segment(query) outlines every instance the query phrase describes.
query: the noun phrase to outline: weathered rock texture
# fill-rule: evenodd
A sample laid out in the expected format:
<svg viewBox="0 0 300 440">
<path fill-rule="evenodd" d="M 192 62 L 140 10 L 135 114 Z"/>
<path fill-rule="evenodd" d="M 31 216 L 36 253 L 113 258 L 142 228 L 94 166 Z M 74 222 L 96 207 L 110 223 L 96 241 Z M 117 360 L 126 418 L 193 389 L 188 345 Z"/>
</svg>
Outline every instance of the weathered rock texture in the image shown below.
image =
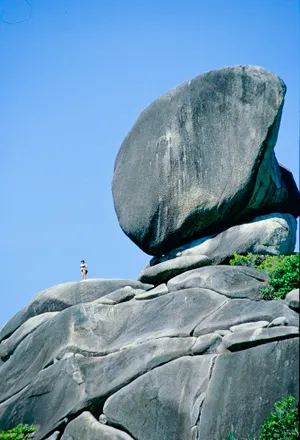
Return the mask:
<svg viewBox="0 0 300 440">
<path fill-rule="evenodd" d="M 90 279 L 85 281 L 64 283 L 45 290 L 36 295 L 27 307 L 21 310 L 0 329 L 0 340 L 5 338 L 17 329 L 23 323 L 30 318 L 48 312 L 60 311 L 77 304 L 86 303 L 100 298 L 127 286 L 136 289 L 148 290 L 153 285 L 145 285 L 137 281 L 117 279 Z"/>
<path fill-rule="evenodd" d="M 100 439 L 107 440 L 133 440 L 132 437 L 121 431 L 104 425 L 100 423 L 88 412 L 84 412 L 68 425 L 62 437 L 62 440 L 89 440 Z"/>
<path fill-rule="evenodd" d="M 174 249 L 170 252 L 162 257 L 154 257 L 141 273 L 138 278 L 142 281 L 147 280 L 155 284 L 162 281 L 165 281 L 175 275 L 194 268 L 210 264 L 219 264 L 233 256 L 235 252 L 241 254 L 251 253 L 269 255 L 288 255 L 292 253 L 295 246 L 297 225 L 295 217 L 290 214 L 282 214 L 277 213 L 255 218 L 252 222 L 230 227 L 226 230 L 218 234 L 200 239 Z"/>
<path fill-rule="evenodd" d="M 139 280 L 97 279 L 55 286 L 40 293 L 0 329 L 0 430 L 10 429 L 21 423 L 37 425 L 34 440 L 217 440 L 226 439 L 233 430 L 240 439 L 258 435 L 260 427 L 277 400 L 291 394 L 298 398 L 299 291 L 290 292 L 285 301 L 262 301 L 260 291 L 270 282 L 267 274 L 254 268 L 218 265 L 236 252 L 256 252 L 273 255 L 291 253 L 294 246 L 298 191 L 289 172 L 277 165 L 274 150 L 286 87 L 278 77 L 258 67 L 239 66 L 205 74 L 181 86 L 154 102 L 139 118 L 123 144 L 116 161 L 113 188 L 116 209 L 122 228 L 142 249 L 156 256 L 139 276 Z"/>
<path fill-rule="evenodd" d="M 136 299 L 131 293 L 131 287 L 119 289 L 119 280 L 114 284 L 115 290 L 102 291 L 108 282 L 113 285 L 112 280 L 96 281 L 91 300 L 50 313 L 38 315 L 16 326 L 9 336 L 3 336 L 0 345 L 3 363 L 0 367 L 0 429 L 8 429 L 22 422 L 38 425 L 35 440 L 63 434 L 63 439 L 92 439 L 97 436 L 113 440 L 122 439 L 148 440 L 162 438 L 169 440 L 195 439 L 198 434 L 202 439 L 223 438 L 229 434 L 231 423 L 243 434 L 257 433 L 262 416 L 257 416 L 256 400 L 263 396 L 263 415 L 270 411 L 275 400 L 288 392 L 297 395 L 297 358 L 298 314 L 282 301 L 260 301 L 258 291 L 268 280 L 267 275 L 254 269 L 244 267 L 210 266 L 190 271 L 171 279 L 168 283 L 147 291 L 140 289 Z M 219 390 L 218 397 L 211 391 L 222 383 L 241 381 L 245 374 L 247 386 L 231 389 L 229 399 Z M 235 408 L 237 393 L 241 402 L 255 402 L 247 407 L 247 419 L 243 426 L 230 408 Z M 106 304 L 101 301 L 112 296 L 123 299 L 120 303 Z M 218 428 L 211 438 L 215 418 Z M 107 425 L 97 422 L 101 414 Z M 32 304 L 44 295 L 38 294 Z M 272 378 L 273 373 L 276 377 L 276 387 Z M 125 285 L 135 285 L 128 280 Z M 257 374 L 262 383 L 257 384 Z"/>
<path fill-rule="evenodd" d="M 115 163 L 113 182 L 113 193 L 116 212 L 122 229 L 141 249 L 150 254 L 159 256 L 179 246 L 258 216 L 275 212 L 299 215 L 299 193 L 291 173 L 278 165 L 273 151 L 277 138 L 286 87 L 280 78 L 268 71 L 254 66 L 236 66 L 205 73 L 178 87 L 155 101 L 141 114 L 123 142 Z"/>
</svg>

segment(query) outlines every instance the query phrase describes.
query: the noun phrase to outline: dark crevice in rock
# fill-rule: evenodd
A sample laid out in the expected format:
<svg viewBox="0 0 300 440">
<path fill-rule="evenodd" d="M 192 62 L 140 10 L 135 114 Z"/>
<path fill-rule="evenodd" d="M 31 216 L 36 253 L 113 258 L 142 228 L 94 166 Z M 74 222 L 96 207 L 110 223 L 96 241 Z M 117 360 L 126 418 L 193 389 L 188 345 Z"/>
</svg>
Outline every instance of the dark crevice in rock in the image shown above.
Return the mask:
<svg viewBox="0 0 300 440">
<path fill-rule="evenodd" d="M 231 300 L 229 298 L 228 300 L 223 302 L 220 306 L 215 309 L 209 314 L 206 317 L 206 318 L 201 321 L 198 322 L 194 327 L 190 333 L 190 336 L 194 336 L 194 332 L 197 327 L 200 323 L 204 324 L 206 321 L 208 319 L 213 315 L 221 308 L 225 305 Z"/>
<path fill-rule="evenodd" d="M 107 397 L 103 398 L 97 399 L 94 399 L 86 409 L 80 412 L 87 411 L 89 411 L 98 421 L 100 416 L 103 412 L 104 405 L 107 399 Z"/>
<path fill-rule="evenodd" d="M 243 271 L 243 267 L 246 267 L 244 266 L 235 266 L 239 272 L 242 272 L 245 276 L 250 278 L 250 279 L 252 278 L 257 280 L 258 281 L 263 282 L 265 281 L 261 279 L 263 278 L 259 278 L 258 275 L 256 277 L 255 274 L 251 275 L 248 274 Z M 263 272 L 266 274 L 266 272 L 262 271 Z M 258 270 L 260 270 L 259 268 Z"/>
<path fill-rule="evenodd" d="M 217 356 L 215 356 L 212 360 L 212 362 L 209 373 L 209 382 L 211 379 L 213 371 Z"/>
<path fill-rule="evenodd" d="M 47 392 L 47 390 L 41 393 L 38 393 L 32 394 L 27 397 L 28 399 L 36 397 L 39 397 L 50 393 L 52 390 L 48 390 Z"/>
<path fill-rule="evenodd" d="M 123 388 L 129 385 L 135 381 L 136 380 L 150 372 L 158 368 L 168 364 L 179 359 L 183 357 L 191 356 L 193 354 L 185 354 L 164 362 L 158 364 L 151 368 L 145 370 L 133 376 L 127 381 L 117 387 L 105 396 L 105 399 L 107 399 L 119 391 Z"/>
<path fill-rule="evenodd" d="M 295 338 L 299 338 L 299 336 L 291 335 L 286 335 L 278 336 L 278 335 L 273 338 L 272 337 L 264 340 L 253 340 L 255 341 L 248 340 L 238 343 L 233 346 L 228 347 L 227 350 L 231 352 L 235 352 L 244 350 L 252 348 L 260 345 L 267 344 L 273 342 L 278 342 L 282 340 L 290 339 Z"/>
<path fill-rule="evenodd" d="M 68 424 L 71 420 L 79 415 L 78 413 L 76 416 L 72 417 L 64 417 L 62 420 L 58 421 L 58 422 L 57 426 L 47 433 L 42 439 L 42 440 L 46 440 L 53 434 L 57 431 L 61 432 L 60 433 L 58 437 L 58 440 L 61 438 Z"/>
<path fill-rule="evenodd" d="M 128 346 L 121 347 L 115 351 L 107 352 L 92 352 L 84 350 L 81 350 L 77 348 L 73 347 L 73 350 L 68 348 L 67 350 L 64 349 L 65 353 L 61 353 L 57 354 L 57 356 L 44 366 L 40 371 L 42 371 L 52 366 L 54 363 L 66 360 L 66 358 L 63 358 L 64 354 L 73 352 L 75 356 L 70 356 L 70 358 L 76 358 L 76 354 L 82 355 L 82 357 L 89 358 L 95 358 L 99 357 L 100 358 L 116 354 L 122 351 L 129 350 L 133 348 L 133 347 L 137 347 L 150 342 L 155 341 L 162 339 L 190 338 L 191 336 L 187 334 L 167 335 L 168 334 L 157 337 L 148 339 L 136 343 L 134 342 Z"/>
<path fill-rule="evenodd" d="M 245 299 L 249 299 L 249 297 L 248 295 L 236 297 L 232 296 L 229 296 L 224 293 L 222 293 L 210 287 L 205 287 L 199 286 L 199 289 L 204 290 L 211 291 L 227 298 L 232 299 L 242 300 Z M 256 300 L 255 298 L 254 301 L 261 300 L 259 290 L 257 293 Z M 250 276 L 246 274 L 243 274 L 249 277 L 250 279 L 253 278 L 257 279 L 258 281 L 262 282 L 262 281 L 255 277 Z M 185 290 L 191 289 L 195 289 L 195 287 L 190 288 L 184 289 Z M 180 292 L 180 290 L 177 291 Z M 253 299 L 251 299 L 252 300 L 253 302 Z"/>
<path fill-rule="evenodd" d="M 1 400 L 2 395 L 1 397 L 0 395 L 0 404 L 10 402 L 8 401 L 14 398 L 20 394 L 23 393 L 24 390 L 30 386 L 30 384 L 27 384 L 27 385 L 23 387 L 23 388 L 19 390 L 15 393 L 10 396 L 7 399 Z"/>
<path fill-rule="evenodd" d="M 58 440 L 63 436 L 65 430 L 70 422 L 71 422 L 81 415 L 82 413 L 87 411 L 89 412 L 98 420 L 100 415 L 103 411 L 103 407 L 105 402 L 105 399 L 95 399 L 86 406 L 78 411 L 71 414 L 67 414 L 62 420 L 58 422 L 57 426 L 55 427 L 42 438 L 42 440 L 46 440 L 49 437 L 56 431 L 60 431 L 60 436 L 59 434 Z"/>
<path fill-rule="evenodd" d="M 52 435 L 56 432 L 59 431 L 59 433 L 57 437 L 57 440 L 60 440 L 63 434 L 64 428 L 62 431 L 60 429 L 56 428 L 55 429 L 45 435 L 41 440 L 48 440 L 51 435 Z M 33 436 L 33 440 L 35 439 L 35 436 Z M 64 427 L 65 429 L 66 425 L 64 425 Z"/>
<path fill-rule="evenodd" d="M 43 322 L 42 322 L 30 330 L 21 338 L 16 342 L 14 346 L 9 352 L 7 355 L 2 357 L 3 362 L 6 362 L 14 353 L 18 347 L 27 337 L 31 335 L 45 323 Z M 11 336 L 22 326 L 18 327 L 10 336 L 6 337 L 1 341 L 1 343 L 8 339 Z M 24 322 L 22 325 L 25 324 Z"/>
<path fill-rule="evenodd" d="M 6 356 L 2 357 L 1 358 L 1 359 L 4 363 L 10 358 L 13 353 L 10 354 Z"/>
<path fill-rule="evenodd" d="M 196 427 L 200 425 L 200 422 L 202 411 L 203 406 L 205 401 L 206 393 L 203 399 L 200 404 L 197 419 L 195 424 L 192 428 Z M 213 373 L 213 371 L 217 357 L 219 355 L 217 355 L 213 357 L 210 368 L 208 378 L 209 383 L 208 384 L 206 391 L 208 390 L 210 381 Z M 196 433 L 196 439 L 194 440 L 199 440 L 198 429 Z"/>
<path fill-rule="evenodd" d="M 111 423 L 107 423 L 107 425 L 120 430 L 129 435 L 134 440 L 140 440 L 134 436 L 124 425 L 116 423 L 110 422 Z"/>
<path fill-rule="evenodd" d="M 144 370 L 143 372 L 139 373 L 134 376 L 129 380 L 125 382 L 121 385 L 117 387 L 105 396 L 105 400 L 106 400 L 112 396 L 125 387 L 131 384 L 136 380 L 153 371 L 160 367 L 164 366 L 184 357 L 191 357 L 195 355 L 192 353 L 188 353 L 183 355 L 182 355 L 167 361 L 160 363 L 149 369 Z M 133 434 L 127 433 L 131 436 Z M 110 424 L 109 420 L 108 419 L 108 424 Z M 104 406 L 105 401 L 102 405 Z"/>
</svg>

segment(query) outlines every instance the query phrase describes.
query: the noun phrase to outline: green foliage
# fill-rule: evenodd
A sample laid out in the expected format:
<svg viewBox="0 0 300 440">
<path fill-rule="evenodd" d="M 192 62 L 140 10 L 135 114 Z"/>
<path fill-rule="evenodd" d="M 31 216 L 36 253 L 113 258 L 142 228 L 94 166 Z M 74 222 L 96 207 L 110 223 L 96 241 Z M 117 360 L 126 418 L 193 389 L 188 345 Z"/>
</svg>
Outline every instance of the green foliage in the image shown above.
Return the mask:
<svg viewBox="0 0 300 440">
<path fill-rule="evenodd" d="M 36 427 L 27 425 L 19 424 L 18 426 L 14 428 L 7 431 L 4 431 L 0 432 L 0 440 L 25 440 L 31 438 L 31 434 L 36 431 Z"/>
<path fill-rule="evenodd" d="M 239 440 L 235 437 L 234 433 L 231 432 L 229 435 L 229 437 L 225 440 Z M 250 436 L 248 436 L 247 439 L 244 440 L 255 440 L 255 438 Z"/>
<path fill-rule="evenodd" d="M 298 408 L 292 408 L 295 398 L 291 396 L 286 398 L 279 401 L 274 404 L 274 410 L 262 426 L 261 430 L 261 434 L 258 440 L 295 440 L 299 439 L 299 419 Z"/>
<path fill-rule="evenodd" d="M 267 272 L 270 277 L 269 286 L 268 286 L 260 291 L 264 299 L 268 300 L 275 299 L 284 299 L 287 293 L 292 290 L 299 287 L 299 253 L 287 256 L 272 256 L 248 254 L 246 255 L 240 255 L 235 253 L 233 258 L 229 262 L 230 265 L 241 265 L 255 268 Z"/>
<path fill-rule="evenodd" d="M 260 435 L 258 440 L 299 440 L 299 415 L 297 407 L 293 407 L 295 399 L 292 395 L 274 403 L 274 411 L 269 416 L 262 426 Z M 238 440 L 235 436 L 233 432 L 231 432 L 226 440 Z M 248 437 L 248 440 L 255 440 L 255 437 Z"/>
</svg>

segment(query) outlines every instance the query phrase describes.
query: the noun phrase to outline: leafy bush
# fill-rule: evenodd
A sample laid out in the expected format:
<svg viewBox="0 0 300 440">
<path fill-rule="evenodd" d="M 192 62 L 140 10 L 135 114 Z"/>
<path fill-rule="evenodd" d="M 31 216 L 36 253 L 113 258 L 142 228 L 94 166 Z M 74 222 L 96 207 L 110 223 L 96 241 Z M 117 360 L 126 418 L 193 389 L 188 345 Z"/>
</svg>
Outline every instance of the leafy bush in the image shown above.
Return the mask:
<svg viewBox="0 0 300 440">
<path fill-rule="evenodd" d="M 274 410 L 273 412 L 262 426 L 261 430 L 261 434 L 258 440 L 274 440 L 278 439 L 283 440 L 295 440 L 299 439 L 299 419 L 298 408 L 292 408 L 295 398 L 291 396 L 286 398 L 279 401 L 274 404 Z"/>
<path fill-rule="evenodd" d="M 36 427 L 27 425 L 19 424 L 17 427 L 9 430 L 0 432 L 0 440 L 24 440 L 29 439 L 32 437 L 32 433 L 34 433 L 36 429 Z"/>
<path fill-rule="evenodd" d="M 289 256 L 277 256 L 255 255 L 251 254 L 245 255 L 240 255 L 235 253 L 233 258 L 229 262 L 230 265 L 241 265 L 255 268 L 261 270 L 263 270 L 268 273 L 270 277 L 269 286 L 261 290 L 262 297 L 267 300 L 272 299 L 284 299 L 287 293 L 292 290 L 299 287 L 299 252 Z"/>
<path fill-rule="evenodd" d="M 225 440 L 239 440 L 235 437 L 234 433 L 231 432 L 229 435 L 229 437 Z M 255 438 L 250 436 L 248 436 L 247 439 L 244 440 L 255 440 Z"/>
<path fill-rule="evenodd" d="M 289 396 L 277 402 L 274 405 L 274 411 L 270 414 L 268 418 L 264 423 L 261 428 L 261 432 L 258 440 L 299 440 L 299 417 L 298 408 L 293 406 L 296 398 Z M 231 432 L 226 440 L 238 440 L 232 432 Z M 248 436 L 248 440 L 254 440 L 256 439 Z"/>
</svg>

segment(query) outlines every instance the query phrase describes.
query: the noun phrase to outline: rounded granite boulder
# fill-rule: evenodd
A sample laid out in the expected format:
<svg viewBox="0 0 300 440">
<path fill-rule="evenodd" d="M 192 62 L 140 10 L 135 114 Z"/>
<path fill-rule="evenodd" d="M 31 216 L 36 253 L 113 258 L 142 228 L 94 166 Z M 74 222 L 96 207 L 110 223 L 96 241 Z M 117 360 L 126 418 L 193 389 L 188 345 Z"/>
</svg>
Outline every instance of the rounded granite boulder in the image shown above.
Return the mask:
<svg viewBox="0 0 300 440">
<path fill-rule="evenodd" d="M 198 238 L 219 232 L 233 225 L 273 212 L 299 214 L 299 194 L 291 172 L 278 165 L 273 149 L 276 143 L 286 88 L 281 79 L 265 69 L 254 66 L 235 66 L 205 73 L 178 87 L 153 102 L 139 117 L 123 142 L 116 159 L 112 186 L 115 208 L 121 228 L 144 252 L 158 256 Z"/>
</svg>

